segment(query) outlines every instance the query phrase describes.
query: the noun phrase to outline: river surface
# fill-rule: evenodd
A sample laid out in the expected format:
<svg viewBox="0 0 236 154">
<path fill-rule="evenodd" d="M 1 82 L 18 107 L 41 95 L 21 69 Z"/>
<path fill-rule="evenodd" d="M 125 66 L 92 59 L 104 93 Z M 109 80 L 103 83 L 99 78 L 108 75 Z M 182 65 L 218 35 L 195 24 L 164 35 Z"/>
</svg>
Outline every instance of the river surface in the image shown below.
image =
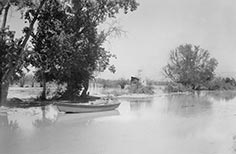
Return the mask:
<svg viewBox="0 0 236 154">
<path fill-rule="evenodd" d="M 236 92 L 203 92 L 196 94 L 177 94 L 157 96 L 147 99 L 122 99 L 120 107 L 116 110 L 112 111 L 95 113 L 75 114 L 69 114 L 59 113 L 56 106 L 51 105 L 44 107 L 21 109 L 14 108 L 10 109 L 6 108 L 0 108 L 0 154 L 236 154 Z"/>
</svg>

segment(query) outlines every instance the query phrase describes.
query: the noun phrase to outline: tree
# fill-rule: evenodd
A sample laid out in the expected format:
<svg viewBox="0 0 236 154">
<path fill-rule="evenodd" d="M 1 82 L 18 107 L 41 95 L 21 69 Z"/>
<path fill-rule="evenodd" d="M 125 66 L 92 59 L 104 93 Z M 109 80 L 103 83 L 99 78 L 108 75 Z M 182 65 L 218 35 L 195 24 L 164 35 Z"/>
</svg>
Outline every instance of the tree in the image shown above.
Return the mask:
<svg viewBox="0 0 236 154">
<path fill-rule="evenodd" d="M 33 28 L 38 16 L 39 12 L 46 0 L 41 0 L 38 4 L 38 0 L 4 0 L 1 4 L 0 13 L 1 13 L 3 18 L 1 27 L 0 32 L 0 66 L 1 64 L 0 77 L 1 81 L 0 82 L 0 105 L 2 105 L 7 102 L 6 101 L 7 98 L 9 85 L 13 78 L 20 73 L 21 73 L 21 69 L 24 64 L 24 59 L 27 54 L 28 50 L 24 50 L 30 37 L 33 31 Z M 24 28 L 24 36 L 19 39 L 15 39 L 14 36 L 14 32 L 9 30 L 9 27 L 6 27 L 7 21 L 8 11 L 11 6 L 16 6 L 18 10 L 23 8 L 27 8 L 29 9 L 28 16 L 25 16 L 29 19 L 29 26 Z M 32 2 L 34 1 L 35 3 Z"/>
<path fill-rule="evenodd" d="M 114 26 L 105 31 L 98 32 L 98 26 L 105 21 L 107 17 L 115 17 L 115 15 L 120 9 L 124 9 L 126 14 L 129 9 L 132 11 L 135 10 L 138 4 L 134 0 L 126 1 L 109 1 L 105 0 L 99 1 L 92 1 L 86 0 L 74 1 L 69 5 L 61 5 L 57 0 L 51 0 L 46 2 L 39 16 L 39 21 L 37 31 L 33 38 L 32 43 L 34 46 L 35 56 L 33 56 L 34 61 L 33 64 L 41 72 L 41 80 L 47 81 L 54 80 L 60 83 L 66 83 L 67 89 L 63 95 L 64 98 L 72 98 L 78 96 L 83 88 L 82 96 L 86 96 L 89 82 L 89 79 L 93 78 L 94 71 L 104 71 L 109 65 L 109 59 L 114 56 L 102 46 L 103 44 L 111 33 L 117 30 Z M 113 71 L 115 70 L 112 65 L 109 70 Z"/>
<path fill-rule="evenodd" d="M 210 55 L 208 51 L 203 49 L 198 46 L 194 46 L 190 44 L 185 44 L 187 45 L 181 45 L 174 50 L 171 51 L 170 56 L 169 62 L 164 68 L 164 74 L 175 83 L 179 83 L 190 88 L 195 90 L 200 88 L 203 85 L 207 83 L 212 80 L 214 76 L 214 72 L 218 63 L 216 59 L 212 58 L 210 58 Z"/>
<path fill-rule="evenodd" d="M 1 74 L 0 72 L 1 84 L 0 94 L 1 100 L 1 105 L 6 102 L 7 95 L 9 84 L 15 74 L 16 75 L 25 63 L 28 54 L 25 49 L 30 36 L 34 36 L 33 30 L 35 24 L 39 17 L 42 12 L 43 7 L 47 0 L 3 0 L 0 5 L 0 13 L 3 17 L 3 21 L 1 29 L 1 40 L 2 44 L 1 49 Z M 82 47 L 83 43 L 89 39 L 95 38 L 94 35 L 90 35 L 93 31 L 97 31 L 98 24 L 104 22 L 107 17 L 114 17 L 118 13 L 120 9 L 123 9 L 125 13 L 132 11 L 136 9 L 138 5 L 135 0 L 123 0 L 119 1 L 111 0 L 97 0 L 93 1 L 87 0 L 58 0 L 63 6 L 65 10 L 67 15 L 71 17 L 69 21 L 68 26 L 74 23 L 78 25 L 80 24 L 89 23 L 94 26 L 89 31 L 85 31 L 86 27 L 74 27 L 67 27 L 65 35 L 64 35 L 66 39 L 59 40 L 64 43 L 72 41 L 77 48 Z M 23 12 L 25 19 L 28 19 L 29 26 L 24 28 L 24 36 L 16 41 L 13 34 L 12 37 L 13 32 L 9 31 L 6 27 L 8 10 L 10 6 L 17 6 L 18 9 L 26 8 L 27 12 Z M 90 36 L 81 44 L 78 40 L 73 40 L 72 36 L 75 30 L 77 31 L 76 36 L 78 38 L 86 38 L 86 36 Z M 85 15 L 91 20 L 83 20 L 75 21 L 76 18 L 81 19 L 80 17 Z M 11 55 L 16 59 L 12 61 Z M 87 69 L 81 69 L 88 73 Z M 57 71 L 64 70 L 62 69 L 58 69 Z M 69 67 L 64 67 L 65 70 Z M 69 51 L 68 47 L 66 51 Z M 70 71 L 71 74 L 74 71 Z M 79 72 L 82 74 L 87 74 L 83 73 Z M 14 46 L 14 48 L 11 47 Z"/>
<path fill-rule="evenodd" d="M 120 80 L 119 78 L 117 82 L 118 84 L 121 88 L 122 89 L 124 89 L 126 85 L 130 84 L 129 83 L 129 80 L 123 79 L 125 78 L 121 78 Z"/>
<path fill-rule="evenodd" d="M 67 16 L 65 11 L 62 5 L 59 1 L 55 0 L 50 0 L 46 2 L 43 6 L 39 15 L 38 20 L 37 30 L 33 37 L 31 41 L 33 46 L 33 52 L 30 56 L 29 60 L 32 65 L 38 70 L 35 75 L 38 81 L 42 83 L 43 90 L 40 97 L 44 101 L 46 98 L 46 83 L 55 79 L 57 77 L 53 76 L 60 70 L 57 69 L 62 62 L 63 64 L 63 59 L 67 59 L 66 54 L 63 53 L 62 43 L 63 38 L 62 34 L 64 31 L 63 29 L 67 20 Z"/>
</svg>

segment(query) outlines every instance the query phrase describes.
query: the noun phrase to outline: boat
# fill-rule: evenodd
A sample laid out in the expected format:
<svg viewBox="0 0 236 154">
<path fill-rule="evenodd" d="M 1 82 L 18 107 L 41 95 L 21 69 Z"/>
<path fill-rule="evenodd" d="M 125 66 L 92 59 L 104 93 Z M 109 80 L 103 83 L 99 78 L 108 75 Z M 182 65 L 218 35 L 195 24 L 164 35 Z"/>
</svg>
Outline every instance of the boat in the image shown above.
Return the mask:
<svg viewBox="0 0 236 154">
<path fill-rule="evenodd" d="M 115 116 L 121 115 L 120 114 L 119 110 L 115 110 L 117 109 L 108 111 L 100 112 L 95 112 L 81 113 L 65 114 L 59 114 L 59 116 L 57 120 L 59 121 L 57 122 L 68 122 L 72 120 L 79 121 L 83 123 L 83 122 L 87 124 L 89 122 L 95 119 L 100 118 Z"/>
<path fill-rule="evenodd" d="M 121 102 L 114 102 L 110 103 L 106 102 L 102 103 L 69 103 L 65 102 L 67 103 L 58 103 L 56 104 L 58 109 L 60 112 L 73 113 L 80 113 L 97 112 L 108 111 L 113 110 L 119 107 L 120 103 Z"/>
</svg>

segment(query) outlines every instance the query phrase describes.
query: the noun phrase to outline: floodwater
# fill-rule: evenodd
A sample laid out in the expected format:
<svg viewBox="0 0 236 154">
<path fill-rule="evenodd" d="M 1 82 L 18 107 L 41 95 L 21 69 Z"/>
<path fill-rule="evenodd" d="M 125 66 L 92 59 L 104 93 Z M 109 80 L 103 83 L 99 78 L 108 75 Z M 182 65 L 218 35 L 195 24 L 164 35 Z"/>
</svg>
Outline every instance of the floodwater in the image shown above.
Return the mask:
<svg viewBox="0 0 236 154">
<path fill-rule="evenodd" d="M 51 105 L 45 107 L 22 109 L 12 109 L 0 108 L 0 154 L 232 154 L 236 153 L 236 92 L 203 92 L 196 94 L 177 94 L 157 96 L 153 98 L 136 100 L 132 99 L 128 100 L 121 100 L 122 103 L 118 109 L 113 111 L 95 113 L 75 114 L 69 114 L 59 113 L 56 107 Z"/>
</svg>

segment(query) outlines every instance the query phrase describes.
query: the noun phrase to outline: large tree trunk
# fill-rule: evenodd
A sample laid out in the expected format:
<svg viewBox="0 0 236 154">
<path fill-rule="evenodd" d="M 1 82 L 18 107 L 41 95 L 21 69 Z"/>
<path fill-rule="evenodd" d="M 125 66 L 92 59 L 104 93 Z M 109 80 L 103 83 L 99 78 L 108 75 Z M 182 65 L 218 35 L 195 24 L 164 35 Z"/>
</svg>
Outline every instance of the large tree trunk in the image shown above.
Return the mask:
<svg viewBox="0 0 236 154">
<path fill-rule="evenodd" d="M 74 96 L 75 84 L 74 82 L 69 80 L 67 83 L 67 88 L 65 94 L 65 98 L 67 99 L 71 99 L 69 98 L 73 99 Z"/>
<path fill-rule="evenodd" d="M 9 88 L 9 83 L 0 83 L 0 88 L 1 86 L 0 91 L 0 106 L 2 106 L 6 105 L 7 101 L 8 90 Z"/>
<path fill-rule="evenodd" d="M 19 85 L 20 87 L 24 87 L 25 83 L 25 78 L 23 76 L 19 81 Z"/>
<path fill-rule="evenodd" d="M 45 73 L 43 73 L 43 77 L 42 82 L 43 90 L 40 98 L 42 99 L 40 100 L 46 100 L 46 88 L 47 90 L 46 86 L 46 82 Z"/>
<path fill-rule="evenodd" d="M 7 98 L 9 86 L 9 82 L 4 82 L 4 80 L 2 80 L 2 71 L 1 73 L 0 88 L 0 106 L 5 105 L 6 105 L 7 101 Z M 9 8 L 10 8 L 10 4 L 9 1 L 6 5 L 5 7 L 4 5 L 3 12 L 4 10 L 3 15 L 1 29 L 2 31 L 6 26 L 7 19 Z"/>
<path fill-rule="evenodd" d="M 34 81 L 35 82 L 33 78 L 31 82 L 31 87 L 34 87 L 34 83 L 35 85 Z"/>
<path fill-rule="evenodd" d="M 87 81 L 84 81 L 83 86 L 84 88 L 81 95 L 83 97 L 87 97 L 88 95 L 87 90 L 88 92 L 89 84 L 89 80 L 85 80 Z"/>
<path fill-rule="evenodd" d="M 4 6 L 4 11 L 3 18 L 2 22 L 1 29 L 4 29 L 6 26 L 7 19 L 8 13 L 8 11 L 10 7 L 10 3 L 9 2 L 5 5 L 7 6 Z"/>
<path fill-rule="evenodd" d="M 63 99 L 75 100 L 79 95 L 78 96 L 79 88 L 76 83 L 72 80 L 68 80 L 67 83 L 67 85 L 66 90 L 62 96 L 62 100 Z"/>
</svg>

